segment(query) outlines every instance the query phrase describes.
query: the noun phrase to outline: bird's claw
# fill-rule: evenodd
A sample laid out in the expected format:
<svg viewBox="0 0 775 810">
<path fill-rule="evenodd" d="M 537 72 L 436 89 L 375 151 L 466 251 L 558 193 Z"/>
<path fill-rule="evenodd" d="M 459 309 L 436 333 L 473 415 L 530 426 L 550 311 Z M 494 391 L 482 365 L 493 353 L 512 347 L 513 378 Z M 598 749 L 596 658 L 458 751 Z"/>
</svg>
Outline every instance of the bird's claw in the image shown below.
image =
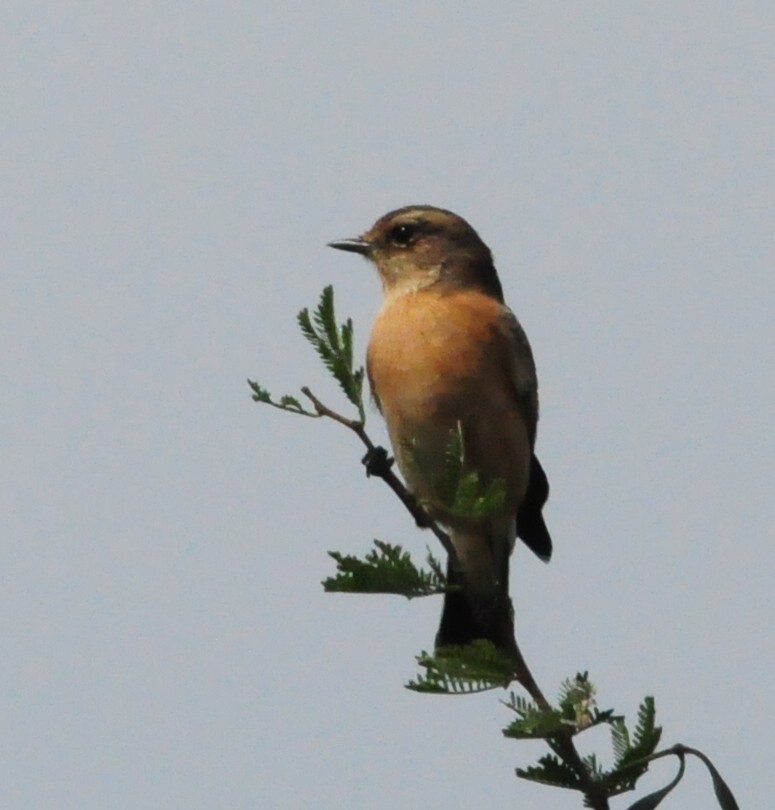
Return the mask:
<svg viewBox="0 0 775 810">
<path fill-rule="evenodd" d="M 361 460 L 366 469 L 367 477 L 374 476 L 383 478 L 388 474 L 394 463 L 394 459 L 390 457 L 384 447 L 378 446 L 368 450 L 368 451 Z"/>
</svg>

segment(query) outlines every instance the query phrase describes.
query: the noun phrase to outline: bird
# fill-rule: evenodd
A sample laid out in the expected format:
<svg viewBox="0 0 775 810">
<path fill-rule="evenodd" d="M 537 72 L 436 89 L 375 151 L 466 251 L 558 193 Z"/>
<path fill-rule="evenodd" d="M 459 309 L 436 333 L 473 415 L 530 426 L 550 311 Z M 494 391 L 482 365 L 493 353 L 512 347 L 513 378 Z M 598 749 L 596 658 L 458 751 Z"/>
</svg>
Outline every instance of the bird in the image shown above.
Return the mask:
<svg viewBox="0 0 775 810">
<path fill-rule="evenodd" d="M 548 478 L 534 451 L 538 418 L 538 384 L 532 351 L 523 328 L 506 303 L 490 250 L 467 220 L 446 209 L 425 205 L 410 205 L 388 212 L 361 236 L 327 243 L 333 248 L 362 255 L 377 267 L 384 298 L 372 329 L 365 362 L 373 399 L 385 420 L 395 460 L 410 492 L 431 518 L 446 529 L 454 549 L 447 566 L 448 588 L 435 641 L 437 649 L 485 639 L 513 658 L 518 655 L 514 633 L 514 615 L 509 590 L 509 563 L 517 536 L 545 563 L 552 557 L 552 542 L 542 511 L 549 494 Z M 497 481 L 504 495 L 497 507 L 478 515 L 452 509 L 445 487 L 451 442 L 458 436 L 462 474 L 472 474 L 483 489 Z"/>
</svg>

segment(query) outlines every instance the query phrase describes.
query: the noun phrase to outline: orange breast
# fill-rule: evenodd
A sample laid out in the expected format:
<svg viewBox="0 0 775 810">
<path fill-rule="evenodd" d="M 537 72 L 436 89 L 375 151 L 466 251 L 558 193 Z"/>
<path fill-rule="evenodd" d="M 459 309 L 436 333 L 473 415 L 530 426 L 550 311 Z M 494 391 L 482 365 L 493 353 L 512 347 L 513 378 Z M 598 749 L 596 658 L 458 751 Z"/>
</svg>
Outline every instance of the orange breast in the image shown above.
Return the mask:
<svg viewBox="0 0 775 810">
<path fill-rule="evenodd" d="M 379 314 L 373 328 L 368 351 L 369 374 L 374 391 L 384 409 L 402 411 L 407 416 L 422 418 L 453 405 L 459 398 L 475 395 L 482 382 L 493 383 L 491 378 L 498 363 L 497 335 L 494 330 L 501 308 L 495 300 L 476 292 L 463 291 L 443 294 L 421 291 L 387 302 Z"/>
<path fill-rule="evenodd" d="M 475 291 L 436 292 L 426 289 L 387 301 L 373 327 L 367 356 L 369 377 L 384 416 L 399 466 L 413 489 L 431 497 L 433 470 L 443 463 L 451 432 L 459 421 L 463 426 L 466 455 L 470 465 L 479 471 L 483 479 L 502 478 L 507 481 L 509 508 L 515 508 L 523 496 L 530 455 L 529 438 L 514 401 L 514 382 L 506 377 L 510 364 L 502 357 L 510 345 L 499 332 L 503 309 L 496 300 Z M 424 460 L 424 469 L 414 468 L 406 452 L 407 447 Z"/>
</svg>

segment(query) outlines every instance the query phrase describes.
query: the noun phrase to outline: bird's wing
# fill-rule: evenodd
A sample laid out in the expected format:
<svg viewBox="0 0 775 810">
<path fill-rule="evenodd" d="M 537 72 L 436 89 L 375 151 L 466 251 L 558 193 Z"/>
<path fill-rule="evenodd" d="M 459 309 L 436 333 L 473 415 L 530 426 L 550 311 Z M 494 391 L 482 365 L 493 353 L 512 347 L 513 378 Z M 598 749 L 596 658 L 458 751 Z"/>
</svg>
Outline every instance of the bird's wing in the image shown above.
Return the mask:
<svg viewBox="0 0 775 810">
<path fill-rule="evenodd" d="M 538 418 L 538 402 L 536 369 L 531 349 L 526 334 L 511 310 L 503 306 L 501 315 L 496 327 L 502 350 L 501 355 L 507 365 L 507 378 L 512 381 L 513 391 L 518 412 L 525 423 L 532 447 L 535 441 Z"/>
<path fill-rule="evenodd" d="M 504 306 L 498 325 L 498 334 L 504 360 L 507 364 L 508 379 L 512 381 L 516 407 L 527 428 L 531 447 L 535 444 L 538 415 L 537 377 L 533 356 L 526 334 L 512 312 Z M 531 457 L 530 472 L 527 490 L 518 510 L 517 521 L 517 534 L 530 549 L 543 560 L 548 562 L 552 553 L 552 542 L 542 515 L 542 509 L 548 497 L 549 486 L 546 474 L 534 453 Z"/>
</svg>

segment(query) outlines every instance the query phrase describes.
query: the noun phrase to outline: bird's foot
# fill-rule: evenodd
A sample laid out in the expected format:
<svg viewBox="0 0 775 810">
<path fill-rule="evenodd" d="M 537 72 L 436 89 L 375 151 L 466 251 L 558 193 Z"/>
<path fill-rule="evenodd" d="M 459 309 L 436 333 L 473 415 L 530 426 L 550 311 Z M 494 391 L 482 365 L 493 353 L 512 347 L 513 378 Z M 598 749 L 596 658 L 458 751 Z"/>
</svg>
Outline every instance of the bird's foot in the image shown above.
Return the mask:
<svg viewBox="0 0 775 810">
<path fill-rule="evenodd" d="M 394 459 L 389 456 L 385 448 L 380 446 L 376 446 L 368 450 L 362 459 L 362 461 L 366 469 L 367 478 L 373 476 L 383 478 L 389 473 L 394 463 Z"/>
</svg>

